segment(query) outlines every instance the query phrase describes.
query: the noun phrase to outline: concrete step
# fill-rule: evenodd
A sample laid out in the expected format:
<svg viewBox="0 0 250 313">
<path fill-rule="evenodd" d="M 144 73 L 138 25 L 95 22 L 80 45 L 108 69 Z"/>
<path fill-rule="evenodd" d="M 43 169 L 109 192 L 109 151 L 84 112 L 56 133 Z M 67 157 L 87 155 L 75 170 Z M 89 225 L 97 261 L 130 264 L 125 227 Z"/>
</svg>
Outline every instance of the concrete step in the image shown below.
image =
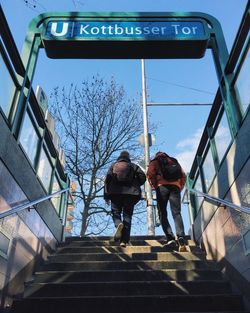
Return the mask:
<svg viewBox="0 0 250 313">
<path fill-rule="evenodd" d="M 231 290 L 229 282 L 223 281 L 215 281 L 211 280 L 205 281 L 160 281 L 132 281 L 98 282 L 58 283 L 35 283 L 25 290 L 24 297 L 45 297 L 49 298 L 54 297 L 59 297 L 63 295 L 67 295 L 67 297 L 92 296 L 112 296 L 159 295 L 177 295 L 188 294 L 192 295 L 227 294 L 231 292 Z"/>
<path fill-rule="evenodd" d="M 158 246 L 128 246 L 125 248 L 121 247 L 117 244 L 118 245 L 106 246 L 79 246 L 69 245 L 61 247 L 58 248 L 56 252 L 58 254 L 62 254 L 71 253 L 69 254 L 77 253 L 81 254 L 82 253 L 107 253 L 105 254 L 112 253 L 147 253 L 166 252 L 166 248 L 162 245 Z M 187 246 L 188 251 L 194 253 L 202 253 L 199 247 L 198 247 L 194 245 L 190 245 L 192 246 Z"/>
<path fill-rule="evenodd" d="M 213 294 L 211 295 L 182 295 L 154 296 L 150 295 L 144 296 L 121 296 L 79 297 L 68 297 L 65 295 L 61 297 L 47 298 L 27 298 L 23 300 L 18 300 L 14 302 L 13 307 L 14 312 L 23 313 L 31 312 L 40 313 L 50 313 L 61 312 L 59 313 L 77 312 L 106 313 L 120 313 L 135 312 L 139 313 L 160 312 L 164 312 L 168 307 L 168 311 L 177 312 L 188 312 L 229 311 L 243 311 L 243 305 L 241 297 L 237 295 L 219 295 Z"/>
<path fill-rule="evenodd" d="M 111 237 L 108 239 L 101 240 L 97 239 L 89 240 L 91 239 L 78 240 L 66 241 L 59 244 L 58 247 L 62 247 L 69 246 L 73 247 L 74 246 L 80 246 L 84 247 L 91 246 L 108 246 L 119 245 L 118 243 L 114 242 L 113 238 Z M 167 242 L 165 238 L 161 237 L 163 238 L 155 239 L 148 239 L 132 238 L 130 241 L 130 245 L 133 246 L 163 246 Z M 188 239 L 187 243 L 191 246 L 195 246 L 194 242 Z"/>
<path fill-rule="evenodd" d="M 155 260 L 145 261 L 137 261 L 135 260 L 125 261 L 119 260 L 121 261 L 82 261 L 60 262 L 47 262 L 43 267 L 43 271 L 70 271 L 87 270 L 91 271 L 102 270 L 130 270 L 134 269 L 143 270 L 151 270 L 174 269 L 188 270 L 201 269 L 206 269 L 215 267 L 214 262 L 205 261 L 197 260 L 187 260 L 179 259 L 181 260 L 165 261 L 159 261 Z"/>
<path fill-rule="evenodd" d="M 133 253 L 125 252 L 123 253 L 95 253 L 97 254 L 89 253 L 79 253 L 69 254 L 71 253 L 63 254 L 56 254 L 48 257 L 48 262 L 54 262 L 61 263 L 72 262 L 72 260 L 77 261 L 124 261 L 129 262 L 135 260 L 148 260 L 167 261 L 190 260 L 204 260 L 205 258 L 204 253 L 199 253 L 195 254 L 188 252 L 163 252 L 141 253 Z"/>
<path fill-rule="evenodd" d="M 224 276 L 219 270 L 213 269 L 194 269 L 186 270 L 169 269 L 165 270 L 115 270 L 93 271 L 59 271 L 41 272 L 37 272 L 34 278 L 34 283 L 53 282 L 81 282 L 96 281 L 100 282 L 119 281 L 154 281 L 163 280 L 168 281 L 172 280 L 176 281 L 180 281 L 187 280 L 185 281 L 216 280 L 223 280 Z"/>
<path fill-rule="evenodd" d="M 82 237 L 78 236 L 70 236 L 72 237 L 67 237 L 65 238 L 65 242 L 80 241 L 95 241 L 112 240 L 113 238 L 113 236 L 86 236 Z M 164 240 L 167 238 L 163 235 L 140 235 L 136 236 L 131 236 L 131 240 Z M 185 236 L 185 239 L 190 239 L 190 236 Z"/>
</svg>

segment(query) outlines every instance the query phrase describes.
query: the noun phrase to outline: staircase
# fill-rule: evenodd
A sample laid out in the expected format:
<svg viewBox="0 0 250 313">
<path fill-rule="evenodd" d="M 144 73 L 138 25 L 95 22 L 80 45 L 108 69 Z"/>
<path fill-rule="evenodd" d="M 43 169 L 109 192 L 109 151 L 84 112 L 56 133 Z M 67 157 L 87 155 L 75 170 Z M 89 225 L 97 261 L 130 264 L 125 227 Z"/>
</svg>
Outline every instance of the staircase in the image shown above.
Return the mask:
<svg viewBox="0 0 250 313">
<path fill-rule="evenodd" d="M 76 312 L 93 313 L 123 313 L 190 312 L 244 312 L 241 296 L 232 293 L 229 283 L 211 260 L 206 260 L 204 253 L 189 240 L 189 252 L 165 252 L 163 237 L 138 236 L 131 238 L 131 246 L 122 248 L 109 241 L 111 237 L 71 238 L 59 246 L 55 254 L 50 256 L 43 268 L 34 275 L 34 281 L 26 287 L 23 299 L 15 300 L 11 312 L 15 313 L 53 313 L 57 312 L 64 313 Z"/>
</svg>

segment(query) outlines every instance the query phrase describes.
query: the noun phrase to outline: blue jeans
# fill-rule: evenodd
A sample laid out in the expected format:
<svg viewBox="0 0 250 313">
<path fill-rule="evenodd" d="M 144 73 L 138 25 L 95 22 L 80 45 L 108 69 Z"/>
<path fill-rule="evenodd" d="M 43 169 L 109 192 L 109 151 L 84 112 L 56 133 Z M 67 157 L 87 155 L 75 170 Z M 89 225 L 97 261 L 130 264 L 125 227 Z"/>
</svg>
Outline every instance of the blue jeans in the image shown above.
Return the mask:
<svg viewBox="0 0 250 313">
<path fill-rule="evenodd" d="M 174 239 L 174 235 L 170 224 L 167 217 L 167 205 L 169 201 L 172 214 L 176 230 L 177 237 L 182 237 L 185 235 L 184 228 L 183 220 L 181 214 L 181 199 L 180 190 L 177 186 L 173 185 L 163 185 L 158 187 L 156 191 L 157 199 L 157 206 L 161 224 L 168 241 Z"/>
<path fill-rule="evenodd" d="M 128 243 L 130 239 L 130 235 L 132 218 L 134 207 L 134 206 L 138 201 L 138 196 L 128 195 L 113 195 L 111 199 L 111 205 L 112 215 L 113 221 L 116 228 L 122 222 L 124 226 L 122 231 L 121 242 L 123 242 Z"/>
</svg>

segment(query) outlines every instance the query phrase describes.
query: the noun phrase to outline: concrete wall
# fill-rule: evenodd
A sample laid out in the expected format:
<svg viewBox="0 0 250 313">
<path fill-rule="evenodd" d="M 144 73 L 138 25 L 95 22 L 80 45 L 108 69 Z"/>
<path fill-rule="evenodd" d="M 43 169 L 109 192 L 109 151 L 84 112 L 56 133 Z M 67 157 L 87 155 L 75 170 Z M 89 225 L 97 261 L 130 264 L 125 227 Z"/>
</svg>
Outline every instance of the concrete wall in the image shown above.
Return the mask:
<svg viewBox="0 0 250 313">
<path fill-rule="evenodd" d="M 12 297 L 21 294 L 23 290 L 24 282 L 30 280 L 34 270 L 42 260 L 46 259 L 48 253 L 54 250 L 57 242 L 61 239 L 62 231 L 62 224 L 55 210 L 50 201 L 46 201 L 30 211 L 26 210 L 12 216 L 4 218 L 0 220 L 0 277 L 1 299 L 1 308 L 12 302 Z M 14 206 L 30 200 L 35 200 L 46 195 L 46 194 L 34 171 L 22 150 L 11 133 L 4 118 L 0 115 L 0 212 L 8 210 Z"/>
<path fill-rule="evenodd" d="M 194 222 L 194 229 L 195 239 L 205 247 L 207 254 L 218 262 L 227 275 L 229 275 L 235 284 L 246 296 L 250 301 L 250 215 L 245 213 L 241 213 L 227 207 L 220 207 L 204 202 Z M 211 188 L 209 194 L 228 200 L 233 203 L 242 206 L 250 207 L 250 146 L 249 142 L 250 126 L 250 114 L 248 114 L 245 119 L 243 124 L 223 163 L 217 176 L 214 180 Z"/>
</svg>

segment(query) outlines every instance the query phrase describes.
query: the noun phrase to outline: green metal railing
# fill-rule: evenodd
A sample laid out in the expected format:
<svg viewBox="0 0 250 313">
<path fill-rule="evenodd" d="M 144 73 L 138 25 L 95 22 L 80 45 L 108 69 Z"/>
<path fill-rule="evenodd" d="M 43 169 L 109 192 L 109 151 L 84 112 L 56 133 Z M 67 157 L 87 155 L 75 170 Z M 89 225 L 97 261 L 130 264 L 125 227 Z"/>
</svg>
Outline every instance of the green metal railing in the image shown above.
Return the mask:
<svg viewBox="0 0 250 313">
<path fill-rule="evenodd" d="M 185 193 L 184 195 L 188 192 L 195 194 L 196 194 L 203 197 L 205 201 L 216 204 L 226 206 L 224 207 L 229 207 L 239 212 L 244 213 L 250 214 L 250 208 L 242 206 L 237 205 L 229 201 L 204 193 L 195 189 L 186 187 Z"/>
<path fill-rule="evenodd" d="M 34 209 L 34 206 L 46 200 L 48 200 L 52 198 L 57 195 L 67 192 L 70 188 L 66 188 L 66 189 L 61 190 L 51 194 L 47 196 L 42 197 L 36 200 L 30 201 L 20 205 L 18 205 L 14 207 L 9 210 L 2 213 L 0 213 L 0 219 L 1 219 L 19 212 L 24 210 L 27 209 Z"/>
</svg>

